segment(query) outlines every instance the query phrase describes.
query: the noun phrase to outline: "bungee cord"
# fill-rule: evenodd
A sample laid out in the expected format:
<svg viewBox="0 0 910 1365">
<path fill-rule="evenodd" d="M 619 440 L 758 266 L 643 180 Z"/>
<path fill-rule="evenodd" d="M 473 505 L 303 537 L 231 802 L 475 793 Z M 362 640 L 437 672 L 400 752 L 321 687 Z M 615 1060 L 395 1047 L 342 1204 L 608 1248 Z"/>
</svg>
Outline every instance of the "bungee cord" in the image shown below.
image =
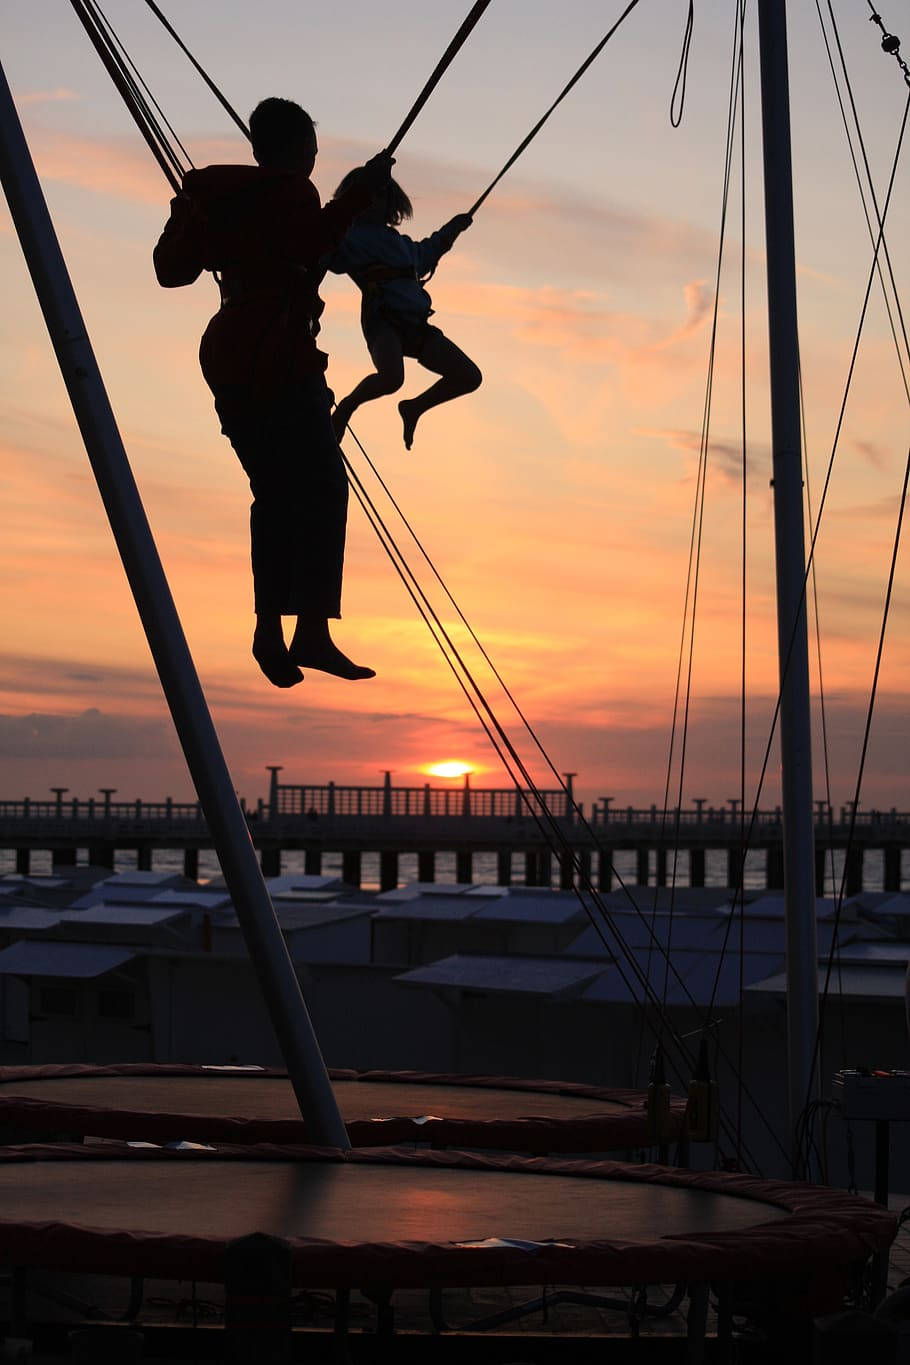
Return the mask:
<svg viewBox="0 0 910 1365">
<path fill-rule="evenodd" d="M 534 139 L 554 112 L 597 58 L 603 49 L 627 18 L 637 6 L 640 0 L 630 0 L 623 12 L 603 38 L 595 47 L 543 115 L 520 143 L 501 169 L 468 211 L 470 216 L 474 216 L 495 187 L 511 168 Z"/>
<path fill-rule="evenodd" d="M 93 0 L 70 0 L 75 12 L 145 141 L 175 193 L 179 193 L 186 169 L 117 51 L 108 37 Z"/>
<path fill-rule="evenodd" d="M 489 722 L 481 719 L 482 725 L 504 767 L 518 790 L 522 780 L 535 800 L 533 804 L 525 797 L 525 802 L 542 835 L 558 858 L 571 866 L 576 877 L 572 889 L 619 973 L 633 1004 L 642 1010 L 652 1007 L 664 1043 L 669 1038 L 679 1050 L 685 1064 L 691 1068 L 694 1063 L 694 1054 L 684 1046 L 685 1037 L 667 1019 L 666 1006 L 616 925 L 598 890 L 543 798 L 532 777 L 472 676 L 459 652 L 432 607 L 380 516 L 383 532 L 380 539 L 400 576 L 410 578 L 409 594 L 415 602 L 419 596 L 438 627 L 431 631 L 452 672 L 461 667 L 467 680 L 467 685 L 459 678 L 459 684 L 466 693 L 469 686 L 475 692 L 480 708 L 486 712 Z M 629 888 L 613 869 L 635 915 L 648 933 L 651 946 L 665 958 L 666 948 L 655 936 Z M 744 1081 L 744 1092 L 762 1124 L 785 1156 L 785 1149 Z M 669 970 L 682 995 L 694 1010 L 700 1008 L 672 960 Z M 641 988 L 645 1001 L 637 997 L 620 960 L 624 960 Z M 718 1042 L 719 1054 L 736 1075 L 736 1065 Z M 735 1128 L 725 1117 L 725 1132 L 739 1141 Z M 352 432 L 371 469 L 376 468 Z M 616 942 L 613 946 L 604 938 L 604 926 Z M 373 503 L 369 517 L 375 528 L 374 514 L 378 517 Z M 469 698 L 476 715 L 481 716 L 473 699 Z M 459 615 L 465 618 L 446 589 Z M 554 773 L 551 761 L 544 751 L 545 758 Z M 393 499 L 393 504 L 404 520 L 403 514 Z M 423 608 L 419 607 L 421 615 L 427 620 Z"/>
<path fill-rule="evenodd" d="M 390 154 L 394 153 L 420 113 L 433 91 L 489 5 L 490 0 L 477 0 L 437 64 L 396 133 L 387 145 L 386 149 Z"/>
<path fill-rule="evenodd" d="M 353 468 L 345 457 L 355 494 L 385 550 L 469 702 L 508 775 L 521 794 L 538 829 L 558 858 L 570 861 L 580 880 L 571 887 L 590 921 L 636 1008 L 645 1009 L 650 1004 L 659 1022 L 662 1036 L 676 1047 L 690 1076 L 696 1057 L 685 1044 L 686 1038 L 667 1020 L 663 1003 L 651 984 L 580 863 L 505 731 L 497 720 L 455 646 Z M 783 1153 L 784 1149 L 750 1090 L 746 1092 L 758 1115 Z M 737 1142 L 742 1141 L 721 1105 L 722 1126 L 728 1137 Z M 667 1060 L 677 1079 L 685 1086 L 688 1077 L 668 1051 Z M 674 966 L 673 972 L 693 1008 L 698 1006 Z M 648 1004 L 637 997 L 628 973 L 635 978 Z M 605 936 L 605 928 L 616 942 L 612 947 Z M 750 1152 L 746 1151 L 749 1160 L 758 1168 Z M 632 900 L 641 921 L 646 922 Z M 529 792 L 521 791 L 522 780 Z M 477 701 L 469 693 L 474 690 Z"/>
<path fill-rule="evenodd" d="M 146 4 L 180 48 L 228 115 L 247 139 L 251 140 L 249 128 L 180 37 L 154 0 L 145 0 Z"/>
</svg>

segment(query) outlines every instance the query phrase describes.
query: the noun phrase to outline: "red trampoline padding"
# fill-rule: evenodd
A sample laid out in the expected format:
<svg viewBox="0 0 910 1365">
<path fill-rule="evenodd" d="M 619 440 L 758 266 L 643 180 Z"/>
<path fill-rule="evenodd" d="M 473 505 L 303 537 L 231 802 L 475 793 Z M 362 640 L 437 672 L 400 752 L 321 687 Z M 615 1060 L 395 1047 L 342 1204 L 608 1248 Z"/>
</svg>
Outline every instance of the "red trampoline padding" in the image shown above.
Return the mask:
<svg viewBox="0 0 910 1365">
<path fill-rule="evenodd" d="M 395 1287 L 767 1281 L 786 1284 L 788 1295 L 815 1313 L 838 1307 L 851 1266 L 891 1244 L 897 1220 L 876 1204 L 832 1189 L 722 1174 L 605 1162 L 567 1162 L 432 1152 L 335 1152 L 315 1149 L 237 1148 L 211 1153 L 104 1147 L 42 1147 L 0 1148 L 0 1257 L 17 1265 L 220 1282 L 226 1245 L 235 1237 L 260 1230 L 286 1239 L 292 1248 L 295 1284 L 331 1288 L 380 1283 Z"/>
<path fill-rule="evenodd" d="M 177 1065 L 127 1064 L 110 1066 L 62 1065 L 0 1068 L 0 1125 L 32 1136 L 50 1133 L 166 1142 L 181 1139 L 221 1143 L 305 1143 L 306 1134 L 286 1072 L 273 1069 Z M 401 1071 L 334 1071 L 330 1073 L 341 1112 L 354 1147 L 414 1143 L 528 1152 L 534 1154 L 619 1151 L 649 1145 L 644 1092 L 538 1080 Z M 685 1100 L 672 1101 L 672 1137 L 680 1136 L 685 1116 Z"/>
</svg>

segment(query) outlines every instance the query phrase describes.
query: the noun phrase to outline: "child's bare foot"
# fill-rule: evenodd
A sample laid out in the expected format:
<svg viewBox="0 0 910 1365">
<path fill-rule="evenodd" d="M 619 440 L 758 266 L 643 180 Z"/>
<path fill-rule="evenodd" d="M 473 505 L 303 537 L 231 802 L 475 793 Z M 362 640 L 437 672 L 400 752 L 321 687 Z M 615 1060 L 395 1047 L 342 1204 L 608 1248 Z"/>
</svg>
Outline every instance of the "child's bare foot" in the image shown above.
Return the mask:
<svg viewBox="0 0 910 1365">
<path fill-rule="evenodd" d="M 420 415 L 419 411 L 413 411 L 417 405 L 416 400 L 403 400 L 398 403 L 398 410 L 402 419 L 404 444 L 407 451 L 412 448 L 416 425 Z"/>
<path fill-rule="evenodd" d="M 273 685 L 280 688 L 289 688 L 303 681 L 303 673 L 292 660 L 283 640 L 277 638 L 270 632 L 266 634 L 258 631 L 254 634 L 252 649 L 253 656 L 262 672 Z"/>
<path fill-rule="evenodd" d="M 340 445 L 352 413 L 351 407 L 343 400 L 336 405 L 331 418 L 334 432 L 337 440 Z"/>
</svg>

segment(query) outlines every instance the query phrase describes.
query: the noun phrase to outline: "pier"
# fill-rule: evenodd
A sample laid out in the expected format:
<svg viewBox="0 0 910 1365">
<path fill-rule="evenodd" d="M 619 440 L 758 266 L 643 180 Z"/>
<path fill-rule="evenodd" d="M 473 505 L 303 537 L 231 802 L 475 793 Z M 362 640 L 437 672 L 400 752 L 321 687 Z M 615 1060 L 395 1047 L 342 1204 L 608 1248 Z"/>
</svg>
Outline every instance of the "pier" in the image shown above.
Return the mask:
<svg viewBox="0 0 910 1365">
<path fill-rule="evenodd" d="M 563 788 L 534 792 L 513 788 L 474 788 L 467 777 L 462 786 L 394 786 L 389 772 L 378 786 L 302 785 L 279 782 L 280 766 L 270 766 L 269 796 L 250 807 L 242 801 L 250 833 L 266 875 L 280 875 L 283 852 L 302 849 L 307 873 L 320 873 L 325 854 L 341 855 L 343 880 L 360 886 L 363 854 L 379 854 L 381 889 L 396 887 L 401 854 L 416 854 L 420 882 L 435 881 L 437 854 L 454 852 L 457 881 L 471 882 L 475 854 L 496 854 L 498 884 L 512 883 L 516 856 L 526 885 L 551 886 L 556 872 L 564 890 L 583 877 L 605 891 L 613 884 L 612 861 L 618 850 L 634 853 L 637 885 L 665 885 L 674 879 L 704 886 L 706 856 L 711 850 L 727 856 L 727 885 L 738 885 L 743 855 L 743 822 L 737 801 L 715 807 L 699 797 L 690 808 L 664 812 L 660 807 L 619 807 L 608 796 L 594 802 L 588 812 L 574 802 L 571 774 Z M 137 869 L 149 869 L 155 849 L 182 850 L 185 875 L 197 879 L 200 850 L 213 847 L 199 804 L 179 801 L 117 801 L 115 788 L 104 788 L 88 800 L 70 796 L 67 787 L 54 787 L 51 799 L 0 801 L 0 848 L 15 850 L 17 872 L 28 874 L 32 853 L 49 850 L 55 864 L 74 865 L 82 849 L 92 864 L 112 868 L 116 851 L 135 850 Z M 883 889 L 898 892 L 903 885 L 902 854 L 910 844 L 910 812 L 835 810 L 816 801 L 816 881 L 820 895 L 830 874 L 832 852 L 846 855 L 846 892 L 853 895 L 863 889 L 866 854 L 880 853 Z M 777 808 L 756 814 L 748 846 L 751 857 L 764 857 L 766 888 L 779 889 L 783 883 L 782 812 Z M 554 855 L 542 815 L 546 808 L 569 852 Z"/>
</svg>

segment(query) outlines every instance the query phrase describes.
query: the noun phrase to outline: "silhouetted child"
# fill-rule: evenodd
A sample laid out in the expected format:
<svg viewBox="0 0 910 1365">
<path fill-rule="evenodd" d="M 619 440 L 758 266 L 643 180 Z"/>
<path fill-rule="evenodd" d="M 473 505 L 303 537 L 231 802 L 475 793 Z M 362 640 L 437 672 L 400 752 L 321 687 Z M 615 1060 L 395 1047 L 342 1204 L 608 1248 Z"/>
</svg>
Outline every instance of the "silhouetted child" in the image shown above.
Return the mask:
<svg viewBox="0 0 910 1365">
<path fill-rule="evenodd" d="M 376 371 L 361 381 L 335 408 L 332 424 L 340 441 L 353 413 L 362 404 L 400 389 L 404 380 L 403 357 L 411 357 L 440 378 L 418 397 L 398 403 L 406 449 L 411 449 L 417 421 L 428 409 L 478 389 L 483 377 L 474 362 L 428 320 L 434 309 L 423 283 L 433 272 L 441 256 L 450 249 L 458 235 L 473 223 L 469 214 L 459 214 L 427 238 L 417 242 L 396 230 L 400 222 L 412 216 L 412 204 L 398 183 L 391 179 L 384 190 L 374 191 L 369 206 L 359 214 L 328 263 L 329 271 L 348 274 L 362 290 L 361 326 Z M 346 175 L 336 191 L 336 198 L 344 197 L 363 182 L 363 168 L 357 168 Z"/>
<path fill-rule="evenodd" d="M 314 343 L 321 306 L 311 272 L 323 255 L 337 247 L 354 218 L 388 182 L 392 158 L 383 152 L 361 169 L 357 187 L 323 207 L 310 177 L 318 151 L 311 117 L 293 102 L 272 97 L 260 103 L 249 118 L 255 166 L 218 165 L 188 172 L 153 256 L 158 280 L 166 288 L 192 284 L 205 269 L 219 271 L 222 303 L 201 341 L 200 360 L 225 435 L 229 438 L 250 481 L 253 497 L 250 521 L 256 621 L 252 652 L 264 675 L 279 688 L 302 681 L 301 665 L 353 680 L 374 677 L 372 669 L 355 664 L 337 648 L 330 634 L 328 618 L 339 617 L 348 495 L 346 474 L 331 422 L 331 399 L 324 375 L 327 359 Z M 297 617 L 290 646 L 285 644 L 281 616 Z"/>
</svg>

